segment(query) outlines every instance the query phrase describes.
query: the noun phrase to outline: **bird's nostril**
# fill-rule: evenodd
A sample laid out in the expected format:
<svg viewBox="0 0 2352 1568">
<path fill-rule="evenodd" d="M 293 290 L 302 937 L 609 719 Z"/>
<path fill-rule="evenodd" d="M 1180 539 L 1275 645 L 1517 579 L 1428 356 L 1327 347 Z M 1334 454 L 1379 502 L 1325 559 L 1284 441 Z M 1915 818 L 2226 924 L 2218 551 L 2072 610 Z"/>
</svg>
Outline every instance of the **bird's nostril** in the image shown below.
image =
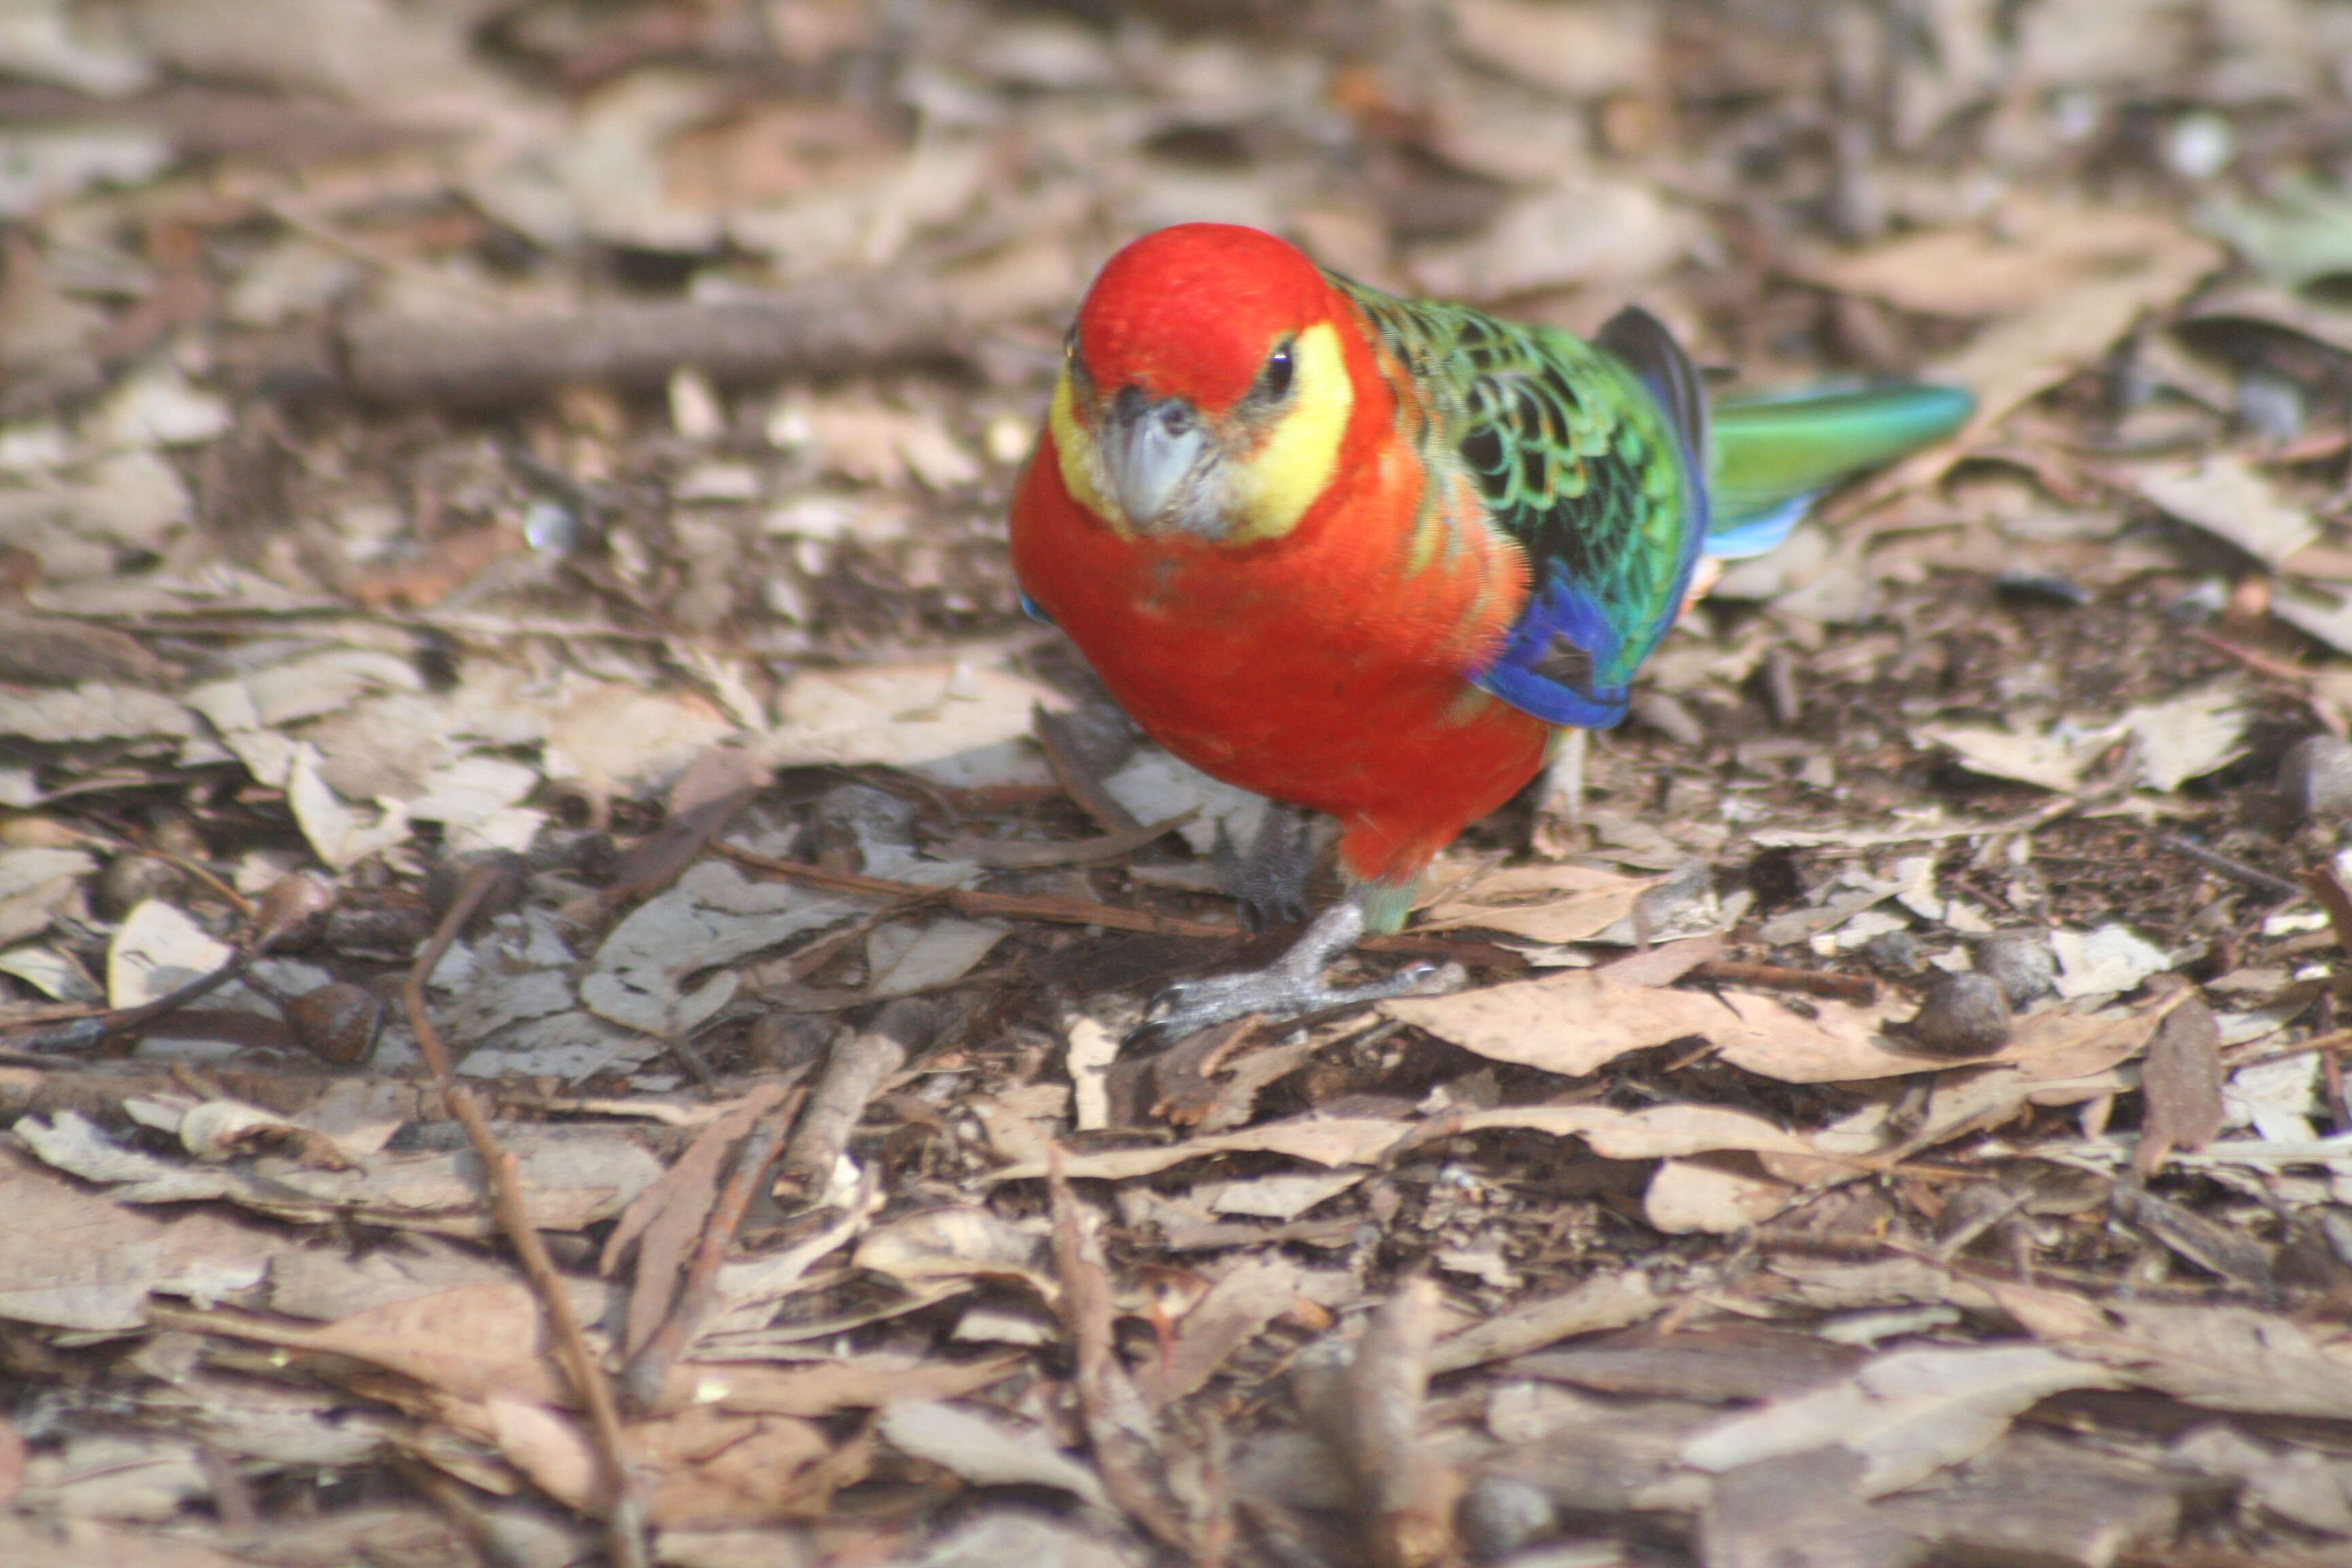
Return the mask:
<svg viewBox="0 0 2352 1568">
<path fill-rule="evenodd" d="M 1179 403 L 1163 405 L 1160 413 L 1160 421 L 1164 430 L 1171 435 L 1180 435 L 1191 428 L 1193 421 L 1190 410 Z"/>
<path fill-rule="evenodd" d="M 1121 388 L 1113 400 L 1112 411 L 1114 417 L 1124 423 L 1132 423 L 1139 419 L 1145 412 L 1146 400 L 1141 389 L 1132 384 Z"/>
</svg>

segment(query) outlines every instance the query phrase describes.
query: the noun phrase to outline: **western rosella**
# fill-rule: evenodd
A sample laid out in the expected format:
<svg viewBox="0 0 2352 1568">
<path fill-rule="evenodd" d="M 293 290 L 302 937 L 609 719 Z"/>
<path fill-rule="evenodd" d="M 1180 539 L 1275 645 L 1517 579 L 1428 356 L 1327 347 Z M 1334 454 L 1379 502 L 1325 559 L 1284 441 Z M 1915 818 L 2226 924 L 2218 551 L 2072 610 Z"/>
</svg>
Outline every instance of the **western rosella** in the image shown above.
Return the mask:
<svg viewBox="0 0 2352 1568">
<path fill-rule="evenodd" d="M 1971 411 L 1965 392 L 1916 386 L 1708 406 L 1700 374 L 1661 324 L 1639 309 L 1622 311 L 1591 342 L 1451 304 L 1402 300 L 1321 269 L 1288 243 L 1245 226 L 1189 223 L 1137 239 L 1105 265 L 1078 311 L 1040 440 L 1011 503 L 1013 564 L 1031 607 L 1063 628 L 1134 721 L 1174 754 L 1234 784 L 1339 819 L 1339 864 L 1351 888 L 1273 969 L 1179 986 L 1167 1025 L 1186 1028 L 1254 1011 L 1285 1015 L 1396 993 L 1415 976 L 1344 991 L 1325 986 L 1321 970 L 1365 932 L 1402 926 L 1425 867 L 1466 825 L 1504 804 L 1541 769 L 1565 727 L 1606 728 L 1625 716 L 1633 677 L 1680 612 L 1703 555 L 1755 553 L 1782 538 L 1811 498 L 1846 475 L 1953 432 Z"/>
</svg>

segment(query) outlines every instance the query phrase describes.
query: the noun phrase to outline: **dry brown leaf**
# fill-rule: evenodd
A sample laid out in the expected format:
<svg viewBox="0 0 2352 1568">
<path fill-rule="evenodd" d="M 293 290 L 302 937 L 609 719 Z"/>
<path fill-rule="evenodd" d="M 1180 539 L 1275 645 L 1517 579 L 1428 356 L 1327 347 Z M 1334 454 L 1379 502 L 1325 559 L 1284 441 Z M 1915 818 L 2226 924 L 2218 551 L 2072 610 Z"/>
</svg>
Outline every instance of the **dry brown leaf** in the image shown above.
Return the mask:
<svg viewBox="0 0 2352 1568">
<path fill-rule="evenodd" d="M 948 1400 L 975 1393 L 1005 1377 L 1023 1364 L 1020 1357 L 1001 1357 L 968 1363 L 880 1353 L 841 1360 L 778 1367 L 742 1363 L 688 1363 L 673 1368 L 666 1397 L 680 1408 L 698 1402 L 739 1414 L 820 1416 L 845 1409 L 876 1408 L 898 1399 Z"/>
<path fill-rule="evenodd" d="M 540 1351 L 542 1313 L 529 1286 L 518 1279 L 504 1283 L 463 1286 L 362 1311 L 327 1327 L 279 1340 L 311 1350 L 343 1354 L 395 1371 L 458 1400 L 480 1404 L 495 1395 L 545 1404 L 561 1404 L 567 1387 L 551 1361 Z"/>
<path fill-rule="evenodd" d="M 1591 868 L 1563 865 L 1517 868 L 1491 872 L 1468 888 L 1423 910 L 1417 923 L 1425 930 L 1445 930 L 1469 927 L 1501 931 L 1552 945 L 1587 941 L 1630 915 L 1641 893 L 1659 880 Z"/>
<path fill-rule="evenodd" d="M 1684 1461 L 1718 1473 L 1769 1458 L 1843 1446 L 1865 1460 L 1858 1489 L 1872 1498 L 1908 1487 L 1991 1446 L 2015 1415 L 2052 1394 L 2070 1389 L 2112 1385 L 2107 1373 L 2053 1350 L 2030 1344 L 1958 1348 L 1931 1347 L 1897 1350 L 1875 1358 L 1836 1384 L 1772 1402 L 1759 1412 L 1737 1415 L 1703 1432 L 1684 1447 Z"/>
<path fill-rule="evenodd" d="M 2140 1073 L 2147 1103 L 2132 1166 L 2144 1177 L 2155 1175 L 2175 1149 L 2192 1152 L 2207 1146 L 2224 1126 L 2224 1070 L 2220 1058 L 2221 1030 L 2211 1012 L 2193 992 L 2164 1018 L 2148 1047 Z"/>
<path fill-rule="evenodd" d="M 1923 1071 L 1921 1059 L 1896 1052 L 1878 1033 L 1891 1011 L 1824 1000 L 1814 1005 L 1811 1019 L 1775 999 L 1750 994 L 1725 995 L 1621 985 L 1591 972 L 1571 972 L 1439 997 L 1402 999 L 1382 1005 L 1386 1014 L 1488 1058 L 1578 1078 L 1628 1052 L 1696 1037 L 1710 1040 L 1725 1058 L 1751 1072 L 1790 1082 L 1843 1081 Z"/>
<path fill-rule="evenodd" d="M 1766 1221 L 1782 1210 L 1801 1190 L 1771 1177 L 1696 1160 L 1666 1160 L 1658 1166 L 1643 1193 L 1643 1215 L 1652 1226 L 1664 1235 L 1735 1234 Z"/>
<path fill-rule="evenodd" d="M 2168 217 L 2120 209 L 2042 206 L 2022 213 L 2007 213 L 1998 233 L 1987 227 L 1920 231 L 1831 259 L 1811 270 L 1811 279 L 1833 289 L 1878 298 L 1906 310 L 1960 317 L 1999 316 L 2036 308 L 2055 290 L 2089 281 L 2137 275 L 2174 251 L 2208 247 Z"/>
<path fill-rule="evenodd" d="M 1413 1130 L 1411 1122 L 1381 1119 L 1306 1117 L 1161 1147 L 1066 1154 L 1062 1161 L 1065 1175 L 1075 1178 L 1119 1180 L 1155 1173 L 1192 1160 L 1223 1152 L 1275 1152 L 1328 1166 L 1373 1163 Z M 989 1173 L 990 1182 L 1038 1178 L 1046 1174 L 1044 1165 L 1024 1163 Z"/>
<path fill-rule="evenodd" d="M 1559 1294 L 1522 1303 L 1504 1313 L 1475 1324 L 1438 1342 L 1431 1355 L 1431 1372 L 1442 1374 L 1537 1351 L 1575 1335 L 1624 1327 L 1648 1318 L 1665 1305 L 1644 1271 L 1635 1270 L 1598 1274 Z"/>
<path fill-rule="evenodd" d="M 1247 1259 L 1210 1287 L 1208 1292 L 1182 1316 L 1164 1362 L 1139 1367 L 1136 1379 L 1139 1392 L 1156 1408 L 1202 1389 L 1223 1363 L 1297 1301 L 1304 1281 L 1304 1269 L 1277 1255 Z"/>
<path fill-rule="evenodd" d="M 1598 1105 L 1507 1108 L 1467 1113 L 1447 1127 L 1464 1131 L 1497 1128 L 1521 1129 L 1583 1138 L 1594 1153 L 1612 1160 L 1642 1160 L 1727 1151 L 1812 1153 L 1811 1142 L 1752 1114 L 1714 1105 L 1660 1105 L 1626 1112 Z"/>
</svg>

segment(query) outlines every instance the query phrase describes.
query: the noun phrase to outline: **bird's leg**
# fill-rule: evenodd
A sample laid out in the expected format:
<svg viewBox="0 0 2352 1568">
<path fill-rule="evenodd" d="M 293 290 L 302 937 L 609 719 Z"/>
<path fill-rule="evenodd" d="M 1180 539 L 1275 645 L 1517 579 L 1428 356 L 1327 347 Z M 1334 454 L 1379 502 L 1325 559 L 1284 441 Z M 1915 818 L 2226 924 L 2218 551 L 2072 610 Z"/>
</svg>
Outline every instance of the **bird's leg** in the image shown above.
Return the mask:
<svg viewBox="0 0 2352 1568">
<path fill-rule="evenodd" d="M 1176 984 L 1160 994 L 1146 1019 L 1172 1037 L 1250 1014 L 1278 1020 L 1459 984 L 1464 975 L 1458 964 L 1415 963 L 1385 979 L 1347 988 L 1327 984 L 1322 971 L 1345 954 L 1366 931 L 1365 913 L 1357 900 L 1348 897 L 1323 910 L 1290 949 L 1267 968 Z"/>
<path fill-rule="evenodd" d="M 1585 771 L 1590 731 L 1570 727 L 1559 731 L 1551 759 L 1539 777 L 1531 835 L 1531 847 L 1539 857 L 1563 858 L 1580 849 L 1579 832 L 1584 818 Z"/>
<path fill-rule="evenodd" d="M 1245 853 L 1234 845 L 1222 820 L 1218 822 L 1213 860 L 1220 887 L 1240 902 L 1245 925 L 1254 932 L 1305 919 L 1307 906 L 1307 887 L 1318 858 L 1319 846 L 1316 815 L 1286 803 L 1269 800 Z"/>
</svg>

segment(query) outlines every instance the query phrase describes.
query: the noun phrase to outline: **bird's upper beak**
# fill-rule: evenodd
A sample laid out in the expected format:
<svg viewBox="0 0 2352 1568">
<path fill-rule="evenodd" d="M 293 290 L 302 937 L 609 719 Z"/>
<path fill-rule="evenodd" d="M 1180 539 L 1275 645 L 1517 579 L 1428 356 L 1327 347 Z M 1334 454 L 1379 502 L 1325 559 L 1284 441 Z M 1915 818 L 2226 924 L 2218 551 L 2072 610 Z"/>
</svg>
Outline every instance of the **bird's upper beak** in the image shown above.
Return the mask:
<svg viewBox="0 0 2352 1568">
<path fill-rule="evenodd" d="M 1116 498 L 1131 526 L 1149 531 L 1179 500 L 1184 485 L 1211 452 L 1209 431 L 1200 414 L 1187 400 L 1171 397 L 1151 402 L 1139 388 L 1129 385 L 1113 398 L 1100 447 Z"/>
</svg>

